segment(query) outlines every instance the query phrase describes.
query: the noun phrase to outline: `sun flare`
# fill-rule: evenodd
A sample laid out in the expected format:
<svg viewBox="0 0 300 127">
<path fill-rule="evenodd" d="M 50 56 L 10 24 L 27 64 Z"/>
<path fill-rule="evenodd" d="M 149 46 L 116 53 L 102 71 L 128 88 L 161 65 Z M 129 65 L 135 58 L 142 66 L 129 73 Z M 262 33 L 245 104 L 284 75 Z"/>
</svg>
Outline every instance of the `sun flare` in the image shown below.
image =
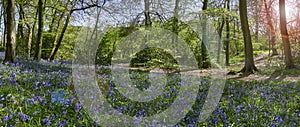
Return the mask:
<svg viewBox="0 0 300 127">
<path fill-rule="evenodd" d="M 297 16 L 296 15 L 299 10 L 296 5 L 297 4 L 287 3 L 286 4 L 285 8 L 286 18 L 289 20 L 295 19 L 293 18 Z"/>
<path fill-rule="evenodd" d="M 285 5 L 285 10 L 286 18 L 288 22 L 296 19 L 297 15 L 299 15 L 300 9 L 300 2 L 296 2 L 298 1 L 294 2 L 286 2 Z M 278 16 L 279 16 L 280 12 L 279 14 L 279 5 L 275 5 L 277 6 L 274 6 L 274 8 Z"/>
</svg>

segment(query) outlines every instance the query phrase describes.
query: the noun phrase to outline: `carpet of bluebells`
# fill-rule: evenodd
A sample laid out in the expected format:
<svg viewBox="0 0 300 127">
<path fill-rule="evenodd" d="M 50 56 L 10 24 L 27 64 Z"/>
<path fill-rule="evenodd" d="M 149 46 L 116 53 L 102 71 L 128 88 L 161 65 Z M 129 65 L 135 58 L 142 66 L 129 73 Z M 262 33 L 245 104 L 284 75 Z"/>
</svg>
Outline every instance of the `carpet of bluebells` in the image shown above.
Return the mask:
<svg viewBox="0 0 300 127">
<path fill-rule="evenodd" d="M 61 61 L 50 63 L 46 61 L 36 62 L 32 60 L 26 60 L 18 57 L 16 62 L 12 64 L 0 64 L 0 126 L 92 126 L 101 126 L 101 123 L 97 123 L 89 117 L 78 101 L 72 83 L 71 75 L 72 67 L 71 62 Z M 200 113 L 209 87 L 214 81 L 208 77 L 203 77 L 202 83 L 204 87 L 200 90 L 196 101 L 191 110 L 176 126 L 257 126 L 300 126 L 300 82 L 271 82 L 255 81 L 247 82 L 232 80 L 227 80 L 223 95 L 216 109 L 209 118 L 202 122 L 198 122 Z M 113 98 L 107 94 L 107 99 L 115 101 L 110 101 L 120 112 L 134 116 L 149 116 L 166 109 L 171 104 L 172 96 L 164 96 L 147 106 L 136 103 L 131 103 L 131 106 L 125 105 L 117 105 L 122 101 L 128 101 L 128 105 L 131 101 L 122 97 Z M 154 112 L 148 113 L 151 108 Z M 173 88 L 177 89 L 178 85 Z"/>
</svg>

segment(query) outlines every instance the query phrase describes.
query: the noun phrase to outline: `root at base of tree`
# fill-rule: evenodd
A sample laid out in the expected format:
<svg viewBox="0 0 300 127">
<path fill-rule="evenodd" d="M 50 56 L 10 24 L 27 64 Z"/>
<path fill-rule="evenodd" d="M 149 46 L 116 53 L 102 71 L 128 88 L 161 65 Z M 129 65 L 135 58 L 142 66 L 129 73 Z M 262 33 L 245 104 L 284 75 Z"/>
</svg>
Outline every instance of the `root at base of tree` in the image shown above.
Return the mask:
<svg viewBox="0 0 300 127">
<path fill-rule="evenodd" d="M 242 70 L 241 68 L 240 72 L 239 70 L 238 73 L 243 73 L 243 76 L 247 76 L 251 74 L 254 74 L 255 71 L 260 71 L 254 66 L 244 66 Z"/>
</svg>

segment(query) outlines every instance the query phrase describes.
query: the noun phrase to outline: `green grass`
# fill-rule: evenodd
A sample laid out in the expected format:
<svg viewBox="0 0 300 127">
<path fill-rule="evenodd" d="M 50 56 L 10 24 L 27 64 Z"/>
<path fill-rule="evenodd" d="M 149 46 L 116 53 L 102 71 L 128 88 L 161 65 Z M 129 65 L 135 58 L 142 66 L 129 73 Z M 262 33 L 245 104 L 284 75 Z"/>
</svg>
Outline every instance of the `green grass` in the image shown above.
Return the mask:
<svg viewBox="0 0 300 127">
<path fill-rule="evenodd" d="M 245 59 L 244 53 L 239 54 L 241 55 L 235 56 L 231 56 L 230 58 L 230 62 L 228 63 L 232 64 L 235 64 L 239 62 L 243 62 Z M 268 52 L 268 50 L 257 50 L 259 51 L 255 51 L 253 52 L 254 58 L 260 55 L 261 53 Z"/>
<path fill-rule="evenodd" d="M 299 69 L 291 69 L 285 70 L 287 69 L 266 69 L 262 70 L 256 73 L 259 74 L 270 75 L 275 74 L 286 75 L 290 75 L 299 76 L 300 74 L 300 73 Z"/>
</svg>

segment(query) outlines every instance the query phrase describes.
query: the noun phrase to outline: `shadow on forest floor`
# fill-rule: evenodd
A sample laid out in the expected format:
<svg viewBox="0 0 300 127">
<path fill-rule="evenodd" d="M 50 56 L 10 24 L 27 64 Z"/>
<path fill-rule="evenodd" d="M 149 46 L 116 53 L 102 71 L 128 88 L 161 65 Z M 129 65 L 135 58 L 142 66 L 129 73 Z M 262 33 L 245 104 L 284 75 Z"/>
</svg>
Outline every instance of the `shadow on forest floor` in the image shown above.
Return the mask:
<svg viewBox="0 0 300 127">
<path fill-rule="evenodd" d="M 230 79 L 243 80 L 248 81 L 255 80 L 274 81 L 286 81 L 299 82 L 300 80 L 300 56 L 296 56 L 294 59 L 295 68 L 293 69 L 284 69 L 284 61 L 282 55 L 279 55 L 270 57 L 269 58 L 268 53 L 262 53 L 262 54 L 255 58 L 255 64 L 256 66 L 260 71 L 250 75 L 246 76 L 244 76 L 240 74 L 232 75 L 228 75 L 227 78 Z M 241 62 L 239 63 L 234 64 L 236 65 L 230 65 L 232 66 L 228 68 L 233 68 L 236 70 L 238 65 L 238 67 L 242 67 L 243 63 Z"/>
<path fill-rule="evenodd" d="M 249 75 L 250 76 L 236 75 L 228 75 L 227 78 L 230 79 L 243 80 L 248 81 L 255 80 L 272 81 L 287 81 L 296 82 L 300 81 L 300 74 L 296 74 L 300 72 L 300 70 L 298 69 L 293 69 L 289 70 L 276 70 L 270 74 L 261 74 L 257 73 Z"/>
</svg>

